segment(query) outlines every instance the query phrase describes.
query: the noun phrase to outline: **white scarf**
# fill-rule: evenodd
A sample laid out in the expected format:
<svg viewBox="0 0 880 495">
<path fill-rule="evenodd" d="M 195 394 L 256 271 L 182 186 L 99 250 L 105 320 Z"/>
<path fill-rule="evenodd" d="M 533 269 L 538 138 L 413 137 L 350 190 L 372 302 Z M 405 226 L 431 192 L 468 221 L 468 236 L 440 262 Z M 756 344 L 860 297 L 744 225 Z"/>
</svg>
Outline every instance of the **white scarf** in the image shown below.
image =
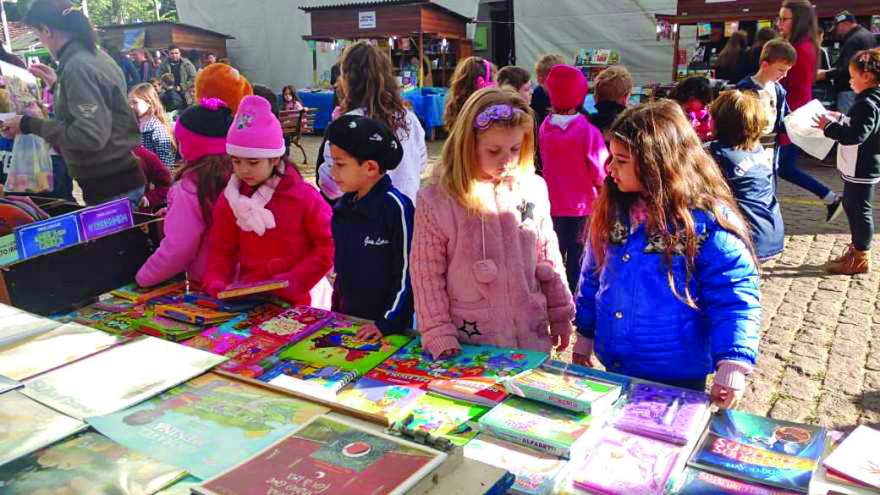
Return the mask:
<svg viewBox="0 0 880 495">
<path fill-rule="evenodd" d="M 256 190 L 251 197 L 244 196 L 240 194 L 241 181 L 236 175 L 232 175 L 224 191 L 225 196 L 236 218 L 237 225 L 244 231 L 253 232 L 261 236 L 268 230 L 275 228 L 276 224 L 273 213 L 265 207 L 272 198 L 276 188 L 280 182 L 285 170 L 285 166 L 283 162 L 278 167 L 279 175 L 273 175 Z"/>
</svg>

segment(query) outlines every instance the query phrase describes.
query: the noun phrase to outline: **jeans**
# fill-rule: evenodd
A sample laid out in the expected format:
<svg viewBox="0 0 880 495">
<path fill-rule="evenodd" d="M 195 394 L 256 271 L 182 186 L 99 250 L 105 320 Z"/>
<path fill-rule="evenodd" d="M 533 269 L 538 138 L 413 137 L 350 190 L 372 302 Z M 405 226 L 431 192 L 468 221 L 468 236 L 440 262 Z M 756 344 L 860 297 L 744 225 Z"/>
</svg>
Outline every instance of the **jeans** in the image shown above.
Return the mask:
<svg viewBox="0 0 880 495">
<path fill-rule="evenodd" d="M 843 206 L 850 226 L 852 243 L 855 249 L 861 251 L 869 251 L 874 232 L 873 211 L 872 201 L 874 193 L 874 184 L 859 184 L 844 181 Z"/>
<path fill-rule="evenodd" d="M 132 204 L 133 211 L 137 209 L 140 204 L 141 200 L 144 196 L 145 190 L 145 186 L 141 186 L 141 187 L 119 195 L 107 199 L 103 202 L 107 202 L 123 198 L 127 198 Z"/>
<path fill-rule="evenodd" d="M 823 199 L 831 192 L 829 188 L 809 174 L 799 169 L 796 162 L 801 150 L 795 144 L 789 144 L 781 147 L 780 159 L 778 175 L 785 180 L 806 190 Z"/>
<path fill-rule="evenodd" d="M 848 113 L 851 107 L 853 106 L 856 95 L 854 91 L 840 91 L 836 96 L 836 103 L 837 111 L 844 114 Z"/>
<path fill-rule="evenodd" d="M 556 231 L 560 250 L 565 266 L 567 279 L 570 290 L 572 294 L 576 294 L 577 286 L 581 273 L 581 265 L 584 249 L 584 229 L 586 222 L 589 217 L 552 217 L 555 233 Z"/>
</svg>

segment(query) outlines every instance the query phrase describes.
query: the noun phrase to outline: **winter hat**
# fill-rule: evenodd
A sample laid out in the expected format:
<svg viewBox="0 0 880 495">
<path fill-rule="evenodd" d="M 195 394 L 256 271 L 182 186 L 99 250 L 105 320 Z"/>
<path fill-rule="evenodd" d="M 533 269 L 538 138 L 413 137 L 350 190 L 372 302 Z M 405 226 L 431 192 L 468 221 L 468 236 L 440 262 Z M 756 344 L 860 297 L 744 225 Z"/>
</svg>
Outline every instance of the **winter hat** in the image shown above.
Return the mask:
<svg viewBox="0 0 880 495">
<path fill-rule="evenodd" d="M 231 156 L 256 159 L 269 158 L 276 158 L 284 156 L 287 150 L 280 122 L 272 113 L 271 104 L 265 99 L 258 96 L 246 96 L 241 102 L 234 121 L 227 134 L 226 151 Z"/>
<path fill-rule="evenodd" d="M 247 79 L 237 70 L 227 64 L 219 63 L 214 63 L 200 70 L 195 81 L 196 99 L 217 98 L 225 102 L 232 112 L 236 112 L 241 101 L 245 96 L 253 94 L 253 90 Z"/>
<path fill-rule="evenodd" d="M 356 158 L 360 163 L 369 160 L 375 160 L 383 172 L 396 169 L 403 157 L 403 151 L 401 143 L 385 124 L 362 116 L 349 114 L 341 116 L 330 125 L 327 131 L 327 142 L 337 146 Z"/>
<path fill-rule="evenodd" d="M 551 70 L 547 78 L 545 83 L 547 87 L 552 107 L 558 111 L 565 111 L 581 107 L 588 92 L 588 83 L 583 73 L 578 69 L 569 65 L 556 65 Z"/>
<path fill-rule="evenodd" d="M 190 107 L 180 115 L 175 125 L 175 137 L 178 143 L 179 151 L 185 162 L 193 163 L 208 155 L 226 155 L 226 135 L 232 123 L 233 117 L 232 112 L 223 101 L 214 98 L 201 100 L 198 105 Z"/>
</svg>

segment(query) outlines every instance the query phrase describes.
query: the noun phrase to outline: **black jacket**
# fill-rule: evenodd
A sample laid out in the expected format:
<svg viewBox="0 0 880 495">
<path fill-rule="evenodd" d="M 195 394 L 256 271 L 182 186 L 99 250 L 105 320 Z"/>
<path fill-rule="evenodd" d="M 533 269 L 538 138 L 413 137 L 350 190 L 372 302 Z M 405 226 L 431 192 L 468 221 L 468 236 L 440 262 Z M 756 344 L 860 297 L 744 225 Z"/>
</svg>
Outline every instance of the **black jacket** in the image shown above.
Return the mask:
<svg viewBox="0 0 880 495">
<path fill-rule="evenodd" d="M 346 193 L 335 205 L 332 220 L 332 230 L 335 243 L 335 265 L 336 275 L 331 308 L 335 311 L 374 321 L 383 334 L 395 333 L 412 328 L 414 309 L 412 290 L 409 274 L 409 259 L 413 230 L 414 208 L 410 199 L 392 186 L 390 177 L 386 175 L 360 200 L 356 200 L 356 193 Z"/>
<path fill-rule="evenodd" d="M 839 56 L 837 62 L 833 71 L 828 74 L 828 78 L 832 81 L 834 92 L 840 92 L 851 91 L 850 84 L 849 63 L 852 57 L 860 51 L 873 48 L 875 45 L 874 35 L 862 26 L 857 26 L 848 33 L 844 38 Z"/>
<path fill-rule="evenodd" d="M 626 110 L 626 107 L 614 101 L 602 101 L 595 105 L 597 112 L 589 116 L 589 119 L 593 125 L 597 127 L 604 135 L 614 122 L 619 114 Z"/>
<path fill-rule="evenodd" d="M 852 107 L 841 123 L 831 123 L 824 129 L 825 136 L 839 142 L 838 159 L 838 168 L 846 181 L 855 183 L 868 184 L 875 184 L 880 182 L 880 88 L 869 88 L 858 94 Z"/>
</svg>

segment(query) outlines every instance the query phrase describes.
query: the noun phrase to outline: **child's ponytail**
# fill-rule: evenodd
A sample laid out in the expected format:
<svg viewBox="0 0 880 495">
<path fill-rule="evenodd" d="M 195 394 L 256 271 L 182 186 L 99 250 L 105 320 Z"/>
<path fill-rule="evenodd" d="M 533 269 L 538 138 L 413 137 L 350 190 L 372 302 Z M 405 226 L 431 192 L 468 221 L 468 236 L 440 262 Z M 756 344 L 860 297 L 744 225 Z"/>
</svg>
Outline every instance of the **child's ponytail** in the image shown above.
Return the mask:
<svg viewBox="0 0 880 495">
<path fill-rule="evenodd" d="M 77 41 L 91 53 L 97 53 L 97 37 L 94 29 L 88 17 L 82 12 L 82 8 L 73 4 L 68 0 L 34 0 L 24 17 L 24 23 L 32 27 L 44 26 L 48 28 L 66 33 L 71 38 Z"/>
<path fill-rule="evenodd" d="M 860 73 L 867 73 L 872 75 L 874 82 L 880 84 L 880 48 L 873 48 L 875 49 L 864 50 L 855 54 L 850 61 L 850 65 Z"/>
</svg>

